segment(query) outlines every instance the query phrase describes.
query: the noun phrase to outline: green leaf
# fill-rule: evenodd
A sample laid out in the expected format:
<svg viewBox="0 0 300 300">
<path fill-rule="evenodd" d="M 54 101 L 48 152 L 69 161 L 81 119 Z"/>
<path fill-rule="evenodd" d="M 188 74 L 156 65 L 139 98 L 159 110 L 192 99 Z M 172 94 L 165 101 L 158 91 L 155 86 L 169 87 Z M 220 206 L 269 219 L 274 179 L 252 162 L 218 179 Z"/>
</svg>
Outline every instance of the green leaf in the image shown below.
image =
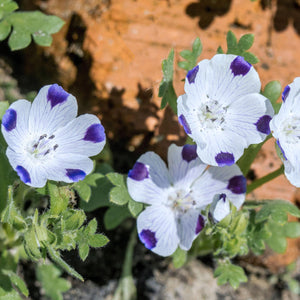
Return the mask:
<svg viewBox="0 0 300 300">
<path fill-rule="evenodd" d="M 7 101 L 0 101 L 0 120 L 2 120 L 2 118 L 9 106 L 9 102 Z M 0 25 L 1 27 L 1 22 Z"/>
<path fill-rule="evenodd" d="M 258 63 L 259 61 L 259 60 L 254 54 L 249 52 L 244 52 L 242 56 L 243 56 L 245 60 L 249 62 L 249 63 L 253 65 L 254 64 Z"/>
<path fill-rule="evenodd" d="M 72 276 L 79 279 L 79 280 L 84 281 L 83 277 L 70 266 L 61 258 L 59 253 L 53 249 L 51 245 L 47 244 L 44 244 L 44 245 L 47 249 L 49 255 L 52 260 L 68 273 Z"/>
<path fill-rule="evenodd" d="M 283 224 L 287 222 L 287 215 L 288 213 L 299 218 L 300 216 L 300 211 L 296 206 L 291 203 L 287 201 L 281 200 L 268 200 L 270 201 L 265 201 L 265 203 L 261 209 L 256 215 L 255 221 L 256 223 L 261 222 L 265 220 L 271 219 L 276 222 L 283 225 Z"/>
<path fill-rule="evenodd" d="M 277 114 L 278 113 L 281 106 L 281 103 L 277 103 L 277 101 L 281 94 L 282 87 L 279 81 L 271 81 L 266 85 L 262 94 L 267 98 L 269 99 L 274 109 L 275 114 Z"/>
<path fill-rule="evenodd" d="M 109 241 L 109 240 L 105 235 L 99 234 L 94 234 L 93 236 L 89 237 L 89 245 L 92 247 L 97 248 L 105 246 Z"/>
<path fill-rule="evenodd" d="M 92 192 L 91 187 L 84 181 L 80 181 L 75 184 L 74 183 L 74 188 L 77 192 L 80 197 L 80 199 L 84 200 L 85 202 L 89 202 Z"/>
<path fill-rule="evenodd" d="M 27 297 L 29 296 L 29 292 L 25 283 L 16 273 L 10 270 L 2 270 L 2 273 L 6 275 L 10 278 L 11 282 L 23 295 Z"/>
<path fill-rule="evenodd" d="M 110 202 L 121 206 L 127 204 L 131 199 L 131 198 L 128 192 L 126 184 L 126 180 L 127 176 L 117 173 L 109 173 L 105 176 L 111 181 L 111 183 L 116 186 L 112 188 L 109 194 L 110 196 Z"/>
<path fill-rule="evenodd" d="M 18 9 L 18 5 L 15 1 L 9 0 L 1 0 L 0 7 L 0 20 L 7 15 L 8 15 L 17 9 Z"/>
<path fill-rule="evenodd" d="M 11 25 L 5 20 L 1 22 L 0 23 L 0 41 L 1 41 L 5 40 L 8 36 L 11 30 Z M 1 105 L 1 101 L 0 103 Z"/>
<path fill-rule="evenodd" d="M 130 212 L 128 210 L 125 206 L 113 206 L 109 208 L 105 214 L 104 219 L 104 224 L 107 230 L 111 230 L 115 228 L 120 224 L 126 219 L 131 216 Z"/>
<path fill-rule="evenodd" d="M 175 268 L 179 268 L 183 266 L 186 263 L 187 259 L 187 252 L 179 247 L 177 249 L 172 256 L 172 261 Z"/>
<path fill-rule="evenodd" d="M 36 274 L 38 279 L 42 286 L 45 295 L 49 297 L 50 299 L 55 300 L 62 300 L 63 298 L 62 293 L 68 291 L 71 287 L 71 283 L 65 279 L 61 278 L 60 278 L 62 271 L 52 264 L 45 264 L 43 265 L 38 265 L 36 269 Z"/>
<path fill-rule="evenodd" d="M 192 51 L 188 50 L 184 50 L 180 52 L 180 56 L 186 60 L 187 61 L 184 61 L 178 62 L 178 66 L 183 69 L 187 71 L 191 70 L 192 69 L 196 66 L 198 58 L 200 55 L 202 51 L 202 45 L 201 40 L 197 37 L 193 43 L 192 47 Z"/>
<path fill-rule="evenodd" d="M 234 265 L 229 262 L 224 262 L 226 263 L 219 263 L 217 268 L 214 273 L 214 277 L 218 277 L 217 281 L 218 285 L 222 285 L 228 282 L 229 282 L 231 286 L 235 289 L 237 289 L 242 282 L 247 282 L 247 278 L 244 271 L 240 266 Z"/>
<path fill-rule="evenodd" d="M 9 45 L 12 50 L 17 50 L 22 49 L 26 47 L 30 44 L 32 35 L 36 43 L 43 46 L 48 46 L 51 44 L 52 40 L 51 34 L 53 34 L 59 31 L 65 22 L 59 18 L 55 16 L 48 16 L 39 11 L 35 11 L 33 12 L 18 12 L 8 15 L 5 20 L 13 27 L 13 31 L 9 39 Z"/>
<path fill-rule="evenodd" d="M 63 186 L 59 187 L 56 183 L 47 181 L 49 182 L 47 183 L 50 199 L 50 213 L 53 215 L 58 215 L 67 209 L 68 204 L 71 197 L 71 191 L 68 186 Z"/>
<path fill-rule="evenodd" d="M 295 238 L 300 237 L 300 223 L 298 222 L 289 222 L 285 224 L 284 228 L 285 236 L 289 238 Z"/>
<path fill-rule="evenodd" d="M 270 248 L 274 251 L 278 253 L 284 253 L 286 249 L 287 245 L 287 243 L 285 233 L 285 226 L 279 224 L 271 220 L 270 219 L 267 225 L 268 230 L 270 231 L 272 235 L 267 239 L 266 238 L 266 242 Z"/>
<path fill-rule="evenodd" d="M 29 258 L 33 260 L 37 260 L 43 257 L 40 251 L 40 246 L 37 241 L 37 236 L 33 226 L 24 234 L 24 249 Z"/>
<path fill-rule="evenodd" d="M 135 201 L 132 199 L 130 199 L 128 204 L 128 208 L 133 217 L 137 217 L 142 210 L 143 210 L 143 204 Z"/>
<path fill-rule="evenodd" d="M 240 39 L 238 43 L 238 47 L 242 50 L 240 51 L 245 51 L 249 49 L 250 49 L 253 44 L 254 40 L 254 34 L 246 34 L 244 35 L 243 35 Z"/>
<path fill-rule="evenodd" d="M 224 54 L 224 52 L 221 46 L 220 45 L 217 49 L 217 54 Z"/>
<path fill-rule="evenodd" d="M 172 49 L 169 54 L 167 59 L 163 60 L 162 64 L 163 78 L 160 84 L 158 96 L 162 97 L 161 108 L 162 109 L 168 104 L 169 104 L 175 114 L 177 114 L 177 96 L 174 89 L 173 84 L 173 75 L 174 53 L 174 49 Z"/>
<path fill-rule="evenodd" d="M 237 47 L 237 41 L 236 37 L 232 31 L 230 30 L 229 30 L 226 37 L 227 42 L 228 52 Z"/>
</svg>

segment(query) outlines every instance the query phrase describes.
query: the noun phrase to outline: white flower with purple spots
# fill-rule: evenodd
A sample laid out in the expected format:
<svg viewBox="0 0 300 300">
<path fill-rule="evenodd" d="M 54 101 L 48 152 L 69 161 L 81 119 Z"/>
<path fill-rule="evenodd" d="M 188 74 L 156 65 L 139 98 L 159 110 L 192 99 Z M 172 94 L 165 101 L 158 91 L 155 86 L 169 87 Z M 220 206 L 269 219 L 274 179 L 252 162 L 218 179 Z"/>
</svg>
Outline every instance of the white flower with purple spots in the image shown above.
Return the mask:
<svg viewBox="0 0 300 300">
<path fill-rule="evenodd" d="M 285 174 L 289 181 L 295 186 L 300 187 L 300 77 L 298 77 L 290 84 L 285 87 L 282 96 L 283 103 L 278 114 L 274 116 L 270 123 L 270 128 L 272 133 L 276 140 L 277 144 L 281 150 L 283 155 L 282 159 L 285 167 Z"/>
<path fill-rule="evenodd" d="M 156 154 L 152 152 L 148 152 L 141 156 L 129 172 L 127 180 L 128 190 L 131 196 L 135 201 L 144 203 L 150 205 L 138 216 L 137 225 L 139 237 L 146 247 L 156 253 L 163 256 L 168 256 L 175 252 L 178 246 L 185 250 L 190 249 L 193 241 L 205 225 L 205 219 L 200 213 L 208 205 L 212 203 L 215 194 L 225 193 L 231 199 L 233 204 L 238 208 L 241 206 L 245 198 L 246 186 L 246 180 L 237 165 L 227 166 L 222 168 L 216 167 L 209 167 L 198 158 L 196 150 L 197 145 L 187 145 L 180 147 L 173 144 L 169 147 L 168 154 L 168 168 L 162 159 Z"/>
<path fill-rule="evenodd" d="M 213 223 L 217 223 L 224 219 L 229 213 L 230 215 L 230 204 L 226 194 L 222 193 L 224 194 L 219 194 L 215 195 L 215 196 L 212 203 L 210 207 L 209 213 L 209 217 L 212 221 Z"/>
<path fill-rule="evenodd" d="M 43 187 L 47 180 L 61 181 L 69 183 L 81 180 L 93 170 L 93 163 L 89 156 L 93 156 L 99 153 L 104 147 L 106 140 L 104 129 L 96 115 L 86 114 L 76 117 L 78 108 L 76 99 L 57 84 L 52 85 L 44 86 L 39 92 L 32 104 L 26 100 L 18 100 L 11 105 L 3 117 L 1 129 L 8 146 L 6 153 L 10 163 L 23 182 L 34 187 Z"/>
<path fill-rule="evenodd" d="M 256 144 L 262 142 L 270 132 L 269 123 L 274 113 L 272 106 L 269 100 L 260 94 L 261 83 L 258 75 L 254 68 L 242 57 L 233 55 L 219 54 L 214 56 L 211 60 L 203 60 L 193 69 L 188 72 L 185 83 L 185 94 L 179 97 L 177 101 L 179 122 L 184 128 L 186 132 L 196 143 L 198 147 L 197 152 L 201 160 L 209 165 L 220 166 L 229 166 L 236 162 L 242 155 L 245 149 L 251 144 Z"/>
</svg>

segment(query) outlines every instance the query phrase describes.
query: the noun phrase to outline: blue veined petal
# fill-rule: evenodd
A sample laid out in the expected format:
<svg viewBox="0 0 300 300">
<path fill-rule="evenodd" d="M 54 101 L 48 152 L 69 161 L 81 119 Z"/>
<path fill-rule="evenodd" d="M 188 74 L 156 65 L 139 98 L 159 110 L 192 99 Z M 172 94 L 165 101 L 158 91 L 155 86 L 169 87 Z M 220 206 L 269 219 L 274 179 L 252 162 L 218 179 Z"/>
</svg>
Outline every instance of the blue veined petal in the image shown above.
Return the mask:
<svg viewBox="0 0 300 300">
<path fill-rule="evenodd" d="M 75 97 L 63 90 L 64 89 L 56 84 L 52 85 L 48 85 L 41 88 L 38 94 L 32 103 L 32 107 L 30 112 L 29 121 L 29 131 L 44 134 L 53 134 L 55 130 L 66 125 L 77 116 L 77 102 Z"/>
<path fill-rule="evenodd" d="M 227 194 L 221 193 L 223 194 L 217 194 L 214 198 L 209 211 L 209 214 L 212 219 L 213 222 L 216 223 L 220 222 L 223 219 L 230 213 L 230 204 L 226 195 Z"/>
<path fill-rule="evenodd" d="M 156 253 L 162 256 L 168 256 L 174 253 L 178 246 L 179 242 L 174 214 L 173 214 L 172 210 L 162 205 L 153 205 L 148 207 L 138 216 L 137 221 L 137 226 L 139 237 L 141 241 L 147 248 Z"/>
<path fill-rule="evenodd" d="M 92 156 L 96 155 L 101 152 L 106 142 L 106 138 L 104 129 L 99 119 L 95 115 L 89 114 L 85 114 L 78 117 L 70 122 L 65 126 L 61 128 L 54 132 L 56 143 L 60 146 L 57 150 L 58 153 L 64 153 L 79 154 L 88 156 Z"/>
</svg>

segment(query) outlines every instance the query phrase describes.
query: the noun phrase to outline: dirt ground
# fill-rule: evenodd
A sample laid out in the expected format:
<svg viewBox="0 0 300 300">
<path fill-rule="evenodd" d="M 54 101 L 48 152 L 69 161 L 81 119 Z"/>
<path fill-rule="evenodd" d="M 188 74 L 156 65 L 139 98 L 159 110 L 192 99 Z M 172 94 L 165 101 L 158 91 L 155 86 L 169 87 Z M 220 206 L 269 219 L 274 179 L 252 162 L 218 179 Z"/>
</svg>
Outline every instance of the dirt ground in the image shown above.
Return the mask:
<svg viewBox="0 0 300 300">
<path fill-rule="evenodd" d="M 170 109 L 159 110 L 160 100 L 157 95 L 160 81 L 162 77 L 161 66 L 162 60 L 166 58 L 171 48 L 175 49 L 175 62 L 180 61 L 179 52 L 190 47 L 195 37 L 200 37 L 203 45 L 202 59 L 212 57 L 220 44 L 226 50 L 226 32 L 231 29 L 238 37 L 246 33 L 254 33 L 255 41 L 251 50 L 261 61 L 255 66 L 260 76 L 263 87 L 271 80 L 279 80 L 283 87 L 293 81 L 295 77 L 300 76 L 299 48 L 300 44 L 300 0 L 260 0 L 253 2 L 249 0 L 51 0 L 21 0 L 20 4 L 22 9 L 40 9 L 49 14 L 54 14 L 64 19 L 66 23 L 61 31 L 55 35 L 53 45 L 47 49 L 32 45 L 28 48 L 11 55 L 2 42 L 0 53 L 10 65 L 23 93 L 33 90 L 38 90 L 42 85 L 57 82 L 78 98 L 80 110 L 92 112 L 98 115 L 105 127 L 112 152 L 119 154 L 114 156 L 114 167 L 119 171 L 125 173 L 142 153 L 151 149 L 165 157 L 168 145 L 173 142 L 180 145 L 184 143 L 185 134 Z M 300 205 L 300 192 L 288 182 L 283 175 L 248 195 L 252 199 L 286 199 Z M 253 177 L 258 178 L 277 169 L 281 164 L 274 147 L 274 140 L 268 140 L 252 165 Z M 287 252 L 283 255 L 265 254 L 256 263 L 267 267 L 274 272 L 281 270 L 284 266 L 297 258 L 300 251 L 300 240 L 290 240 Z M 176 67 L 174 77 L 174 84 L 177 95 L 183 94 L 183 84 L 184 72 Z"/>
</svg>

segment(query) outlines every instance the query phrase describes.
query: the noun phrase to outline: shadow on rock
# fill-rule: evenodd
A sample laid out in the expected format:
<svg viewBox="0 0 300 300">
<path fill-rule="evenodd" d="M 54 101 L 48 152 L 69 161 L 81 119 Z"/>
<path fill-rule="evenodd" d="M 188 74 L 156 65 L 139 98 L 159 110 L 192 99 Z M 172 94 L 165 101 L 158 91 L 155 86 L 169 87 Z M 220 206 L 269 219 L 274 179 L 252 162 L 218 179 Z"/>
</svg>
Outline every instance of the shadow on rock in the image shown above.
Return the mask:
<svg viewBox="0 0 300 300">
<path fill-rule="evenodd" d="M 232 0 L 198 0 L 198 2 L 195 2 L 188 5 L 186 9 L 186 14 L 188 15 L 192 18 L 200 18 L 199 23 L 198 23 L 200 28 L 205 29 L 209 27 L 213 21 L 216 16 L 223 16 L 229 11 L 231 3 Z"/>
</svg>

